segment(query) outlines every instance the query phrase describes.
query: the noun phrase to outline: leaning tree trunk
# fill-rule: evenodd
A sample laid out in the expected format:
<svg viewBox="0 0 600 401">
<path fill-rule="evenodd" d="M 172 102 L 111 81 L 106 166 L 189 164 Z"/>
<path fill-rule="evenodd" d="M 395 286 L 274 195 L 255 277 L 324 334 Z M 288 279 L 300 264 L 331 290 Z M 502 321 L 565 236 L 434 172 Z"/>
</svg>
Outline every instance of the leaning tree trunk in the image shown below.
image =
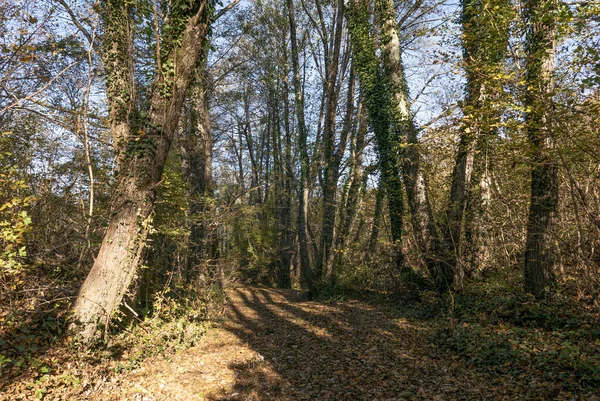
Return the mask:
<svg viewBox="0 0 600 401">
<path fill-rule="evenodd" d="M 528 111 L 526 118 L 526 129 L 532 153 L 531 196 L 526 239 L 524 273 L 526 290 L 539 298 L 552 289 L 555 280 L 554 271 L 556 260 L 556 251 L 554 245 L 553 230 L 557 220 L 558 198 L 558 170 L 556 158 L 553 154 L 555 143 L 552 130 L 553 104 L 552 98 L 555 49 L 557 0 L 527 0 L 525 10 L 525 14 L 529 27 L 526 46 L 526 104 Z"/>
<path fill-rule="evenodd" d="M 163 66 L 173 66 L 172 70 L 165 68 L 155 81 L 146 117 L 142 119 L 143 113 L 136 112 L 136 100 L 133 89 L 134 85 L 132 52 L 134 44 L 133 37 L 134 16 L 132 5 L 116 0 L 109 0 L 103 4 L 102 17 L 104 25 L 103 47 L 111 128 L 119 161 L 119 180 L 115 190 L 111 216 L 99 253 L 91 270 L 80 289 L 73 307 L 74 317 L 78 323 L 75 327 L 83 342 L 88 344 L 93 338 L 99 323 L 108 324 L 112 312 L 120 303 L 133 278 L 139 263 L 151 223 L 156 188 L 160 181 L 165 161 L 178 124 L 180 110 L 205 39 L 209 21 L 208 0 L 196 1 L 192 3 L 185 1 L 178 7 L 172 6 L 173 12 L 169 17 L 173 19 L 183 19 L 185 23 L 180 30 L 172 29 L 165 32 L 162 39 L 164 55 L 160 58 Z"/>
</svg>

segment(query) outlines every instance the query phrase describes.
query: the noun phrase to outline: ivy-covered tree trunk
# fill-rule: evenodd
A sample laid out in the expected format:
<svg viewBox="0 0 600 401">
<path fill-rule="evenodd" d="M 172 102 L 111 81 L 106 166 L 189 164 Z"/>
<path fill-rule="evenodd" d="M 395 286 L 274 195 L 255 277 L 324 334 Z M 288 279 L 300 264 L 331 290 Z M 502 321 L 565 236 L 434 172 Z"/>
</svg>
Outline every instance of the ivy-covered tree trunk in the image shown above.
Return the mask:
<svg viewBox="0 0 600 401">
<path fill-rule="evenodd" d="M 375 10 L 380 25 L 381 45 L 383 65 L 388 82 L 392 105 L 391 112 L 393 127 L 400 142 L 401 149 L 400 153 L 402 170 L 409 208 L 411 213 L 411 221 L 416 241 L 423 260 L 429 271 L 431 276 L 435 278 L 439 276 L 439 240 L 429 200 L 425 179 L 420 166 L 420 153 L 418 149 L 417 131 L 410 110 L 408 87 L 406 83 L 394 4 L 392 0 L 377 0 Z"/>
<path fill-rule="evenodd" d="M 361 84 L 369 116 L 369 121 L 375 135 L 382 181 L 387 195 L 392 239 L 396 248 L 396 266 L 404 275 L 412 276 L 416 273 L 409 267 L 404 266 L 404 260 L 401 248 L 401 243 L 403 231 L 403 189 L 400 174 L 399 140 L 396 130 L 392 128 L 391 111 L 391 100 L 385 75 L 379 66 L 379 61 L 376 55 L 373 40 L 371 35 L 370 12 L 367 2 L 360 0 L 352 0 L 347 4 L 345 12 L 352 45 L 354 65 Z"/>
<path fill-rule="evenodd" d="M 553 153 L 555 142 L 552 130 L 553 110 L 553 79 L 556 45 L 556 16 L 558 4 L 557 0 L 527 0 L 525 7 L 525 15 L 528 25 L 526 49 L 526 94 L 525 103 L 527 107 L 526 129 L 530 145 L 532 166 L 531 179 L 531 198 L 526 237 L 524 273 L 526 290 L 534 295 L 539 297 L 552 290 L 555 281 L 554 270 L 556 259 L 553 231 L 557 219 L 558 203 L 558 169 L 556 157 Z"/>
<path fill-rule="evenodd" d="M 115 189 L 110 220 L 95 262 L 79 291 L 73 307 L 74 316 L 77 322 L 75 328 L 84 343 L 89 343 L 93 338 L 99 323 L 108 324 L 112 312 L 120 303 L 136 272 L 150 227 L 156 188 L 159 184 L 167 155 L 177 127 L 181 108 L 206 37 L 211 7 L 208 0 L 171 2 L 167 25 L 163 29 L 160 61 L 162 66 L 154 84 L 148 107 L 144 113 L 138 110 L 134 87 L 134 44 L 133 35 L 134 23 L 133 6 L 129 3 L 116 0 L 108 0 L 101 5 L 104 34 L 102 41 L 111 127 L 115 148 L 119 162 L 119 179 Z"/>
<path fill-rule="evenodd" d="M 465 270 L 465 262 L 463 256 L 463 229 L 468 204 L 472 209 L 469 222 L 468 234 L 471 240 L 483 235 L 481 227 L 476 227 L 475 215 L 482 215 L 477 211 L 484 207 L 483 192 L 489 180 L 486 172 L 488 167 L 492 138 L 496 135 L 501 112 L 494 102 L 498 100 L 497 94 L 501 91 L 501 82 L 497 77 L 501 75 L 507 50 L 509 29 L 512 18 L 510 3 L 505 0 L 487 0 L 483 1 L 463 0 L 461 20 L 463 31 L 462 39 L 464 64 L 467 78 L 466 95 L 462 107 L 464 117 L 452 177 L 450 196 L 444 223 L 441 273 L 437 279 L 438 290 L 445 290 L 454 286 L 461 286 L 464 278 Z M 469 250 L 478 253 L 473 245 Z M 479 245 L 483 244 L 483 239 L 479 238 Z M 476 181 L 471 185 L 473 177 Z"/>
</svg>

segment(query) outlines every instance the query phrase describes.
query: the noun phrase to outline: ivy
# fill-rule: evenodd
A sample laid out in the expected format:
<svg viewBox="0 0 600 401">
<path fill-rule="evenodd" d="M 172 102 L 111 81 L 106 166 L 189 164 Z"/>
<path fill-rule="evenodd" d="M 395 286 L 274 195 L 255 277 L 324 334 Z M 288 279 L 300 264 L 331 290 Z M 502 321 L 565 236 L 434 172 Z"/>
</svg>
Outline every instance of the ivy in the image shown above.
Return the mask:
<svg viewBox="0 0 600 401">
<path fill-rule="evenodd" d="M 392 105 L 389 85 L 382 70 L 373 45 L 373 41 L 370 31 L 370 12 L 366 2 L 355 1 L 349 3 L 345 9 L 345 13 L 351 38 L 354 64 L 365 95 L 365 101 L 368 111 L 369 123 L 375 134 L 381 172 L 389 202 L 392 238 L 395 243 L 399 243 L 402 236 L 403 192 L 400 178 L 399 149 L 400 142 L 396 130 L 392 129 Z M 399 258 L 398 264 L 402 263 Z"/>
</svg>

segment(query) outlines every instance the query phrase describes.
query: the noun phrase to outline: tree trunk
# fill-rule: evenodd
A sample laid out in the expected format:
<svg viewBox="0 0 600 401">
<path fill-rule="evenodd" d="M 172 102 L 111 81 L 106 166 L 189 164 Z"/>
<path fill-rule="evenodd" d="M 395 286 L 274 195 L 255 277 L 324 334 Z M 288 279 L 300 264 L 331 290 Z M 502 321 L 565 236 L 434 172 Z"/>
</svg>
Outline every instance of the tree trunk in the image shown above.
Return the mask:
<svg viewBox="0 0 600 401">
<path fill-rule="evenodd" d="M 278 276 L 278 283 L 281 288 L 291 288 L 291 268 L 294 252 L 294 235 L 292 227 L 292 199 L 293 195 L 292 156 L 292 136 L 290 120 L 291 114 L 288 93 L 290 92 L 288 76 L 289 70 L 284 66 L 283 89 L 284 122 L 285 140 L 285 144 L 281 146 L 281 162 L 279 178 L 280 182 L 280 189 L 278 201 L 278 213 L 280 225 L 280 237 L 281 259 Z"/>
<path fill-rule="evenodd" d="M 401 248 L 401 243 L 403 231 L 403 193 L 402 182 L 400 178 L 400 161 L 397 146 L 400 141 L 391 125 L 391 97 L 386 85 L 384 73 L 380 70 L 379 65 L 370 31 L 370 11 L 367 3 L 361 0 L 352 0 L 346 7 L 346 17 L 351 38 L 355 68 L 359 77 L 364 94 L 369 116 L 369 121 L 375 134 L 382 180 L 387 195 L 392 239 L 395 247 L 397 268 L 407 277 L 413 277 L 416 273 L 409 267 L 404 265 L 404 260 Z"/>
<path fill-rule="evenodd" d="M 526 46 L 526 96 L 525 101 L 528 112 L 526 116 L 526 129 L 532 153 L 531 196 L 526 238 L 524 274 L 525 280 L 525 289 L 537 297 L 539 297 L 552 290 L 555 281 L 554 270 L 556 262 L 556 250 L 554 244 L 553 230 L 556 224 L 558 207 L 558 169 L 556 159 L 553 153 L 555 142 L 552 131 L 553 103 L 552 97 L 553 87 L 554 60 L 556 45 L 556 13 L 558 4 L 556 0 L 527 0 L 525 10 L 525 15 L 529 25 Z"/>
<path fill-rule="evenodd" d="M 502 84 L 494 75 L 502 70 L 507 50 L 510 19 L 506 14 L 510 12 L 510 4 L 504 0 L 487 0 L 483 1 L 463 0 L 461 20 L 463 31 L 462 41 L 464 61 L 467 79 L 465 99 L 462 106 L 464 116 L 452 179 L 450 198 L 444 221 L 441 273 L 437 280 L 438 290 L 445 290 L 454 286 L 462 286 L 465 273 L 465 259 L 473 259 L 473 255 L 466 257 L 463 247 L 463 229 L 465 224 L 470 224 L 464 233 L 472 239 L 480 237 L 479 246 L 484 243 L 482 228 L 477 221 L 482 215 L 484 190 L 487 183 L 491 140 L 496 135 L 501 113 L 498 103 L 498 93 L 502 91 Z M 479 209 L 480 213 L 473 209 L 465 222 L 467 207 Z M 478 252 L 471 242 L 467 249 L 471 252 Z M 475 178 L 474 189 L 470 183 Z M 487 11 L 496 10 L 492 15 Z"/>
<path fill-rule="evenodd" d="M 420 253 L 432 277 L 436 277 L 440 268 L 438 254 L 439 240 L 427 192 L 426 182 L 420 167 L 420 154 L 418 148 L 417 131 L 410 110 L 408 87 L 406 83 L 396 19 L 396 14 L 393 1 L 389 0 L 377 0 L 375 10 L 380 26 L 380 38 L 383 64 L 389 85 L 392 102 L 391 114 L 394 129 L 402 144 L 401 159 L 402 170 L 409 208 L 411 212 L 411 222 Z"/>
<path fill-rule="evenodd" d="M 445 216 L 444 234 L 443 239 L 443 262 L 442 269 L 436 280 L 436 285 L 439 291 L 443 291 L 453 287 L 455 283 L 462 281 L 463 271 L 459 256 L 461 247 L 462 233 L 468 190 L 472 174 L 474 153 L 473 146 L 475 146 L 473 136 L 469 129 L 469 133 L 462 133 L 459 144 L 452 176 L 452 181 L 448 209 Z"/>
<path fill-rule="evenodd" d="M 373 221 L 371 232 L 369 239 L 365 259 L 365 263 L 370 264 L 371 256 L 375 254 L 377 249 L 377 242 L 379 237 L 379 233 L 381 224 L 385 190 L 380 181 L 380 183 L 377 189 L 374 212 Z"/>
<path fill-rule="evenodd" d="M 350 170 L 345 198 L 341 205 L 342 209 L 340 215 L 340 219 L 336 247 L 337 249 L 335 265 L 338 271 L 342 262 L 345 249 L 350 232 L 361 202 L 361 189 L 363 178 L 362 163 L 363 165 L 363 152 L 365 144 L 365 137 L 367 133 L 367 122 L 366 111 L 360 100 L 359 102 L 355 126 L 352 130 L 352 135 L 350 143 L 350 157 L 349 155 Z"/>
<path fill-rule="evenodd" d="M 304 101 L 300 75 L 299 58 L 297 42 L 297 30 L 294 12 L 293 0 L 287 0 L 290 29 L 292 54 L 293 77 L 298 128 L 298 143 L 300 154 L 300 163 L 301 165 L 299 189 L 300 196 L 299 201 L 298 226 L 299 238 L 300 261 L 302 274 L 311 296 L 315 294 L 315 290 L 312 271 L 310 264 L 310 256 L 308 246 L 308 205 L 309 191 L 308 186 L 309 168 L 309 164 L 307 144 L 307 133 L 304 115 Z"/>
<path fill-rule="evenodd" d="M 196 82 L 192 89 L 190 99 L 192 111 L 191 131 L 186 139 L 188 150 L 189 165 L 186 177 L 189 185 L 191 225 L 190 230 L 190 240 L 188 260 L 188 274 L 186 278 L 188 282 L 199 274 L 202 266 L 206 261 L 211 261 L 215 258 L 216 232 L 210 228 L 210 223 L 207 215 L 213 207 L 212 164 L 212 148 L 213 142 L 208 97 L 207 55 L 204 54 L 196 72 Z"/>
<path fill-rule="evenodd" d="M 172 140 L 177 128 L 181 107 L 205 39 L 210 16 L 207 9 L 208 0 L 198 1 L 177 10 L 184 15 L 171 16 L 175 18 L 185 18 L 186 22 L 181 32 L 170 32 L 164 35 L 163 44 L 166 53 L 162 59 L 162 65 L 172 65 L 175 69 L 174 75 L 169 72 L 161 73 L 155 82 L 146 119 L 141 121 L 136 117 L 142 114 L 136 111 L 136 100 L 133 89 L 133 9 L 123 2 L 112 0 L 103 4 L 102 17 L 104 24 L 103 55 L 106 72 L 107 92 L 112 133 L 119 161 L 119 180 L 115 190 L 111 217 L 99 253 L 91 270 L 81 287 L 73 307 L 74 317 L 79 324 L 73 327 L 78 331 L 84 343 L 89 344 L 93 338 L 99 323 L 108 324 L 112 312 L 120 303 L 134 276 L 140 260 L 150 226 L 156 188 L 160 181 L 163 168 Z"/>
<path fill-rule="evenodd" d="M 343 22 L 343 0 L 338 0 L 336 9 L 335 28 L 332 38 L 331 49 L 325 61 L 326 79 L 324 91 L 325 95 L 325 115 L 323 137 L 323 160 L 324 164 L 323 177 L 323 215 L 321 244 L 317 275 L 321 278 L 329 279 L 332 273 L 334 233 L 337 209 L 337 186 L 339 178 L 339 163 L 335 146 L 338 95 L 337 86 Z"/>
<path fill-rule="evenodd" d="M 465 276 L 469 273 L 473 274 L 484 269 L 489 262 L 490 256 L 489 248 L 491 240 L 490 219 L 490 205 L 492 197 L 491 157 L 491 136 L 482 135 L 478 140 L 470 186 L 468 191 L 465 220 L 465 248 L 462 254 Z"/>
</svg>

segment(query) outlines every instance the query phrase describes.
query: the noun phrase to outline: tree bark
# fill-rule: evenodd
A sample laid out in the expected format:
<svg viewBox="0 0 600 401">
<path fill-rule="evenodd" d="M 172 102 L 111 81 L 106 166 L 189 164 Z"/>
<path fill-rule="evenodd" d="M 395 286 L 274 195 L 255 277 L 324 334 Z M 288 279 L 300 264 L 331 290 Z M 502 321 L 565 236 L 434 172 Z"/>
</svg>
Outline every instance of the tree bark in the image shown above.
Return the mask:
<svg viewBox="0 0 600 401">
<path fill-rule="evenodd" d="M 278 275 L 278 283 L 281 288 L 291 288 L 291 269 L 294 253 L 294 240 L 295 236 L 292 226 L 293 171 L 292 150 L 292 136 L 290 120 L 291 115 L 289 97 L 289 79 L 288 81 L 289 70 L 287 66 L 284 66 L 283 83 L 283 95 L 285 143 L 280 145 L 281 161 L 279 178 L 278 214 L 280 225 L 280 238 L 281 258 Z"/>
<path fill-rule="evenodd" d="M 525 10 L 525 15 L 528 25 L 526 48 L 526 92 L 525 103 L 527 107 L 526 122 L 526 130 L 531 148 L 532 169 L 531 174 L 531 198 L 526 236 L 524 274 L 525 280 L 525 289 L 536 297 L 540 297 L 551 291 L 555 283 L 554 269 L 556 262 L 556 250 L 554 244 L 553 230 L 556 224 L 558 208 L 558 165 L 554 154 L 555 142 L 552 130 L 553 108 L 553 79 L 556 45 L 556 13 L 558 5 L 557 0 L 527 0 Z"/>
<path fill-rule="evenodd" d="M 389 85 L 392 102 L 391 109 L 393 127 L 401 143 L 401 150 L 400 154 L 402 170 L 409 208 L 411 213 L 411 221 L 416 241 L 422 258 L 432 277 L 438 277 L 440 268 L 438 255 L 439 245 L 439 240 L 428 196 L 426 184 L 420 165 L 420 154 L 418 147 L 417 131 L 410 110 L 408 87 L 406 83 L 394 4 L 392 0 L 377 0 L 375 9 L 380 28 L 380 44 L 384 69 Z"/>
<path fill-rule="evenodd" d="M 502 85 L 495 75 L 502 72 L 508 45 L 510 3 L 504 0 L 487 0 L 483 1 L 463 0 L 461 20 L 463 32 L 462 40 L 464 65 L 467 79 L 465 99 L 461 107 L 464 115 L 452 178 L 450 197 L 445 217 L 441 255 L 443 262 L 437 284 L 439 290 L 462 286 L 465 274 L 466 259 L 476 260 L 473 253 L 485 252 L 481 248 L 485 242 L 483 228 L 480 223 L 487 201 L 483 199 L 489 180 L 490 145 L 493 137 L 497 135 L 497 128 L 502 112 L 497 104 Z M 463 246 L 463 230 L 470 240 L 477 240 L 477 245 L 470 243 L 468 247 Z M 470 252 L 470 256 L 466 255 L 466 249 Z"/>
<path fill-rule="evenodd" d="M 216 232 L 211 228 L 207 215 L 213 207 L 212 160 L 212 153 L 213 141 L 209 108 L 208 87 L 207 55 L 204 53 L 196 71 L 196 81 L 191 91 L 190 101 L 192 110 L 191 127 L 191 131 L 186 139 L 188 150 L 189 165 L 186 177 L 188 182 L 190 194 L 190 211 L 191 221 L 187 276 L 186 278 L 188 282 L 200 273 L 202 264 L 215 258 L 216 248 Z"/>
<path fill-rule="evenodd" d="M 323 176 L 323 214 L 321 244 L 317 267 L 317 276 L 325 279 L 330 278 L 332 273 L 334 233 L 337 208 L 337 186 L 339 178 L 339 165 L 341 161 L 337 156 L 335 146 L 337 111 L 338 96 L 337 83 L 339 70 L 343 20 L 343 0 L 337 0 L 335 26 L 332 38 L 331 48 L 325 61 L 325 72 L 326 78 L 324 91 L 325 95 L 325 115 L 323 135 L 323 159 L 324 163 Z M 348 95 L 353 99 L 352 94 Z M 342 146 L 341 140 L 339 146 Z"/>
<path fill-rule="evenodd" d="M 359 101 L 355 126 L 352 130 L 352 135 L 350 141 L 350 154 L 349 159 L 350 169 L 344 201 L 341 204 L 340 219 L 336 247 L 337 250 L 335 264 L 338 271 L 343 260 L 343 256 L 349 235 L 361 203 L 361 189 L 363 178 L 363 153 L 367 131 L 367 122 L 366 109 L 360 100 Z"/>
<path fill-rule="evenodd" d="M 380 182 L 377 190 L 374 211 L 373 222 L 366 253 L 365 262 L 369 265 L 372 255 L 376 254 L 377 246 L 377 242 L 379 237 L 379 233 L 381 224 L 383 207 L 385 193 L 385 189 Z"/>
<path fill-rule="evenodd" d="M 73 307 L 74 317 L 78 324 L 74 326 L 85 344 L 89 344 L 93 338 L 99 323 L 108 324 L 112 312 L 120 303 L 134 276 L 140 260 L 150 226 L 156 190 L 172 140 L 177 128 L 181 107 L 206 36 L 210 16 L 207 10 L 208 0 L 196 1 L 186 7 L 182 6 L 172 18 L 183 18 L 185 23 L 181 32 L 172 30 L 164 35 L 162 42 L 165 52 L 162 62 L 163 66 L 172 65 L 174 70 L 161 72 L 155 81 L 146 117 L 137 111 L 133 74 L 133 8 L 125 2 L 110 0 L 103 4 L 102 17 L 104 25 L 103 46 L 111 129 L 119 162 L 119 179 L 115 191 L 111 216 L 100 250 L 93 266 L 80 289 Z"/>
<path fill-rule="evenodd" d="M 345 13 L 351 38 L 355 69 L 359 78 L 364 94 L 369 116 L 369 122 L 375 134 L 382 180 L 388 199 L 388 209 L 390 217 L 391 234 L 396 254 L 396 267 L 407 277 L 412 277 L 416 274 L 412 268 L 405 266 L 401 246 L 403 230 L 403 222 L 404 206 L 402 182 L 400 176 L 400 160 L 398 150 L 399 139 L 391 123 L 391 98 L 384 75 L 379 66 L 379 61 L 376 55 L 373 40 L 370 33 L 370 11 L 367 3 L 361 0 L 353 0 L 346 5 Z"/>
<path fill-rule="evenodd" d="M 300 171 L 299 194 L 298 230 L 300 261 L 302 274 L 311 296 L 315 294 L 316 289 L 314 285 L 313 275 L 310 263 L 310 256 L 308 246 L 308 206 L 309 190 L 308 186 L 309 168 L 309 162 L 307 144 L 307 132 L 304 115 L 304 101 L 300 75 L 299 58 L 297 42 L 297 30 L 294 12 L 293 0 L 287 0 L 289 22 L 290 28 L 292 57 L 293 77 L 296 109 L 298 128 L 298 143 L 300 154 L 300 163 L 301 167 Z"/>
</svg>

